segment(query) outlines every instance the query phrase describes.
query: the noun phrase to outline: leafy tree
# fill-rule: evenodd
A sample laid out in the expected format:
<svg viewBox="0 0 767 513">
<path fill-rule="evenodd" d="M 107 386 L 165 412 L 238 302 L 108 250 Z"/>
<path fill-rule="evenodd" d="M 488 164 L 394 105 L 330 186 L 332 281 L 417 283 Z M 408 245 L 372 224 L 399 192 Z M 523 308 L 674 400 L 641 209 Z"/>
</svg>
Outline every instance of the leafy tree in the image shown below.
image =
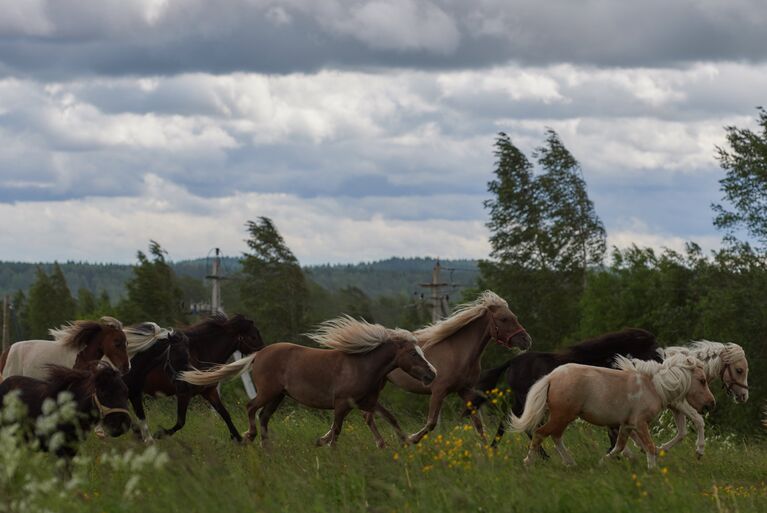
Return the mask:
<svg viewBox="0 0 767 513">
<path fill-rule="evenodd" d="M 247 221 L 246 226 L 250 236 L 246 242 L 251 252 L 243 254 L 242 263 L 242 278 L 239 283 L 242 302 L 248 314 L 252 315 L 267 340 L 296 340 L 306 327 L 306 318 L 308 306 L 308 286 L 302 270 L 297 260 L 270 218 L 260 217 L 255 221 Z"/>
<path fill-rule="evenodd" d="M 138 264 L 133 269 L 133 276 L 126 284 L 127 296 L 119 305 L 118 310 L 121 320 L 127 324 L 148 321 L 153 321 L 161 325 L 174 325 L 184 320 L 183 295 L 174 272 L 168 264 L 165 257 L 167 253 L 156 241 L 150 241 L 149 248 L 149 257 L 139 250 L 137 254 Z"/>
<path fill-rule="evenodd" d="M 732 243 L 736 241 L 737 230 L 744 230 L 760 244 L 763 249 L 767 249 L 767 111 L 763 108 L 758 108 L 758 121 L 759 130 L 755 132 L 749 129 L 740 129 L 734 126 L 725 127 L 727 141 L 729 148 L 717 147 L 717 157 L 721 166 L 726 172 L 726 176 L 720 180 L 721 189 L 724 194 L 724 200 L 731 205 L 731 210 L 718 203 L 712 206 L 716 214 L 714 225 L 725 232 L 725 240 Z"/>
<path fill-rule="evenodd" d="M 78 317 L 82 319 L 93 318 L 97 309 L 95 297 L 91 291 L 85 288 L 80 288 L 78 291 L 77 307 Z"/>
<path fill-rule="evenodd" d="M 35 339 L 43 339 L 48 338 L 48 330 L 75 319 L 75 302 L 71 295 L 64 276 L 59 266 L 55 264 L 51 275 L 47 275 L 41 266 L 37 268 L 35 281 L 29 289 L 29 298 L 24 315 L 24 323 L 29 337 Z"/>
</svg>

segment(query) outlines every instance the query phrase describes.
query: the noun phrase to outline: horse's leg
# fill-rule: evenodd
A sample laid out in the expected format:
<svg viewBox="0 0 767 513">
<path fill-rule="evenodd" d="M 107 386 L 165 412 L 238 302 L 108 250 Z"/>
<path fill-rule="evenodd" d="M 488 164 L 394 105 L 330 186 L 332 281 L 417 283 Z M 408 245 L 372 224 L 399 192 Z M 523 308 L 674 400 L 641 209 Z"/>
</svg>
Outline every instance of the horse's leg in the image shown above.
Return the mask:
<svg viewBox="0 0 767 513">
<path fill-rule="evenodd" d="M 680 406 L 682 424 L 684 424 L 684 416 L 689 417 L 697 434 L 696 449 L 696 454 L 699 459 L 704 455 L 705 447 L 705 422 L 703 416 L 697 411 L 685 400 Z"/>
<path fill-rule="evenodd" d="M 478 409 L 471 409 L 471 419 L 475 430 L 480 437 L 484 444 L 487 444 L 487 440 L 484 432 L 484 428 L 481 413 Z M 473 400 L 477 397 L 478 393 L 471 389 L 466 389 L 459 392 L 459 396 L 463 399 L 465 404 Z"/>
<path fill-rule="evenodd" d="M 375 421 L 375 408 L 371 411 L 367 412 L 363 412 L 363 416 L 367 425 L 372 433 L 376 442 L 376 446 L 379 448 L 384 448 L 386 445 L 385 441 L 378 430 Z"/>
<path fill-rule="evenodd" d="M 616 443 L 612 450 L 603 457 L 606 458 L 611 458 L 619 456 L 625 448 L 628 438 L 630 434 L 634 429 L 634 427 L 626 424 L 622 424 L 619 428 Z"/>
<path fill-rule="evenodd" d="M 428 419 L 426 425 L 419 431 L 411 435 L 407 440 L 411 443 L 418 443 L 423 437 L 425 435 L 436 427 L 444 398 L 448 393 L 444 390 L 432 390 L 432 393 L 430 401 Z"/>
<path fill-rule="evenodd" d="M 407 435 L 405 434 L 395 416 L 386 408 L 378 402 L 377 402 L 375 407 L 375 411 L 379 412 L 384 418 L 394 429 L 397 435 L 403 443 L 407 443 Z"/>
<path fill-rule="evenodd" d="M 129 390 L 129 399 L 133 408 L 136 417 L 138 421 L 138 425 L 143 442 L 147 444 L 153 444 L 154 440 L 150 431 L 146 420 L 146 416 L 143 403 L 143 382 L 139 385 L 132 385 Z"/>
<path fill-rule="evenodd" d="M 656 458 L 657 450 L 651 436 L 647 422 L 643 422 L 638 425 L 636 432 L 640 442 L 647 455 L 647 461 L 648 469 L 653 469 L 656 464 Z"/>
<path fill-rule="evenodd" d="M 552 411 L 547 422 L 535 430 L 530 448 L 527 456 L 523 462 L 527 465 L 533 462 L 531 455 L 539 452 L 542 443 L 545 438 L 550 436 L 554 439 L 558 452 L 562 458 L 564 465 L 574 465 L 574 461 L 569 453 L 562 443 L 561 438 L 564 431 L 569 424 L 574 418 L 566 412 L 560 412 Z"/>
<path fill-rule="evenodd" d="M 214 386 L 203 392 L 203 396 L 216 411 L 226 424 L 229 430 L 231 439 L 241 442 L 242 438 L 234 425 L 230 415 L 223 403 L 218 392 L 218 388 Z"/>
<path fill-rule="evenodd" d="M 268 423 L 270 418 L 277 409 L 285 397 L 284 393 L 277 396 L 263 407 L 258 416 L 259 423 L 261 428 L 261 444 L 263 448 L 268 445 Z"/>
<path fill-rule="evenodd" d="M 170 429 L 161 428 L 154 434 L 155 438 L 161 438 L 165 436 L 171 436 L 181 429 L 182 429 L 185 424 L 186 416 L 188 408 L 191 398 L 191 394 L 177 394 L 177 417 L 176 424 Z"/>
<path fill-rule="evenodd" d="M 564 444 L 562 438 L 562 431 L 557 435 L 552 435 L 552 439 L 554 440 L 556 449 L 562 459 L 565 466 L 572 466 L 576 464 L 571 454 Z"/>
<path fill-rule="evenodd" d="M 661 446 L 661 450 L 668 451 L 682 440 L 683 440 L 687 433 L 686 414 L 681 407 L 676 407 L 681 405 L 669 406 L 669 409 L 672 411 L 677 431 L 673 438 Z M 682 404 L 686 403 L 684 400 Z"/>
<path fill-rule="evenodd" d="M 329 431 L 324 436 L 317 440 L 316 444 L 319 446 L 327 445 L 334 446 L 342 429 L 343 422 L 347 414 L 351 411 L 352 407 L 348 400 L 344 399 L 336 402 L 334 410 L 334 418 L 333 423 Z"/>
</svg>

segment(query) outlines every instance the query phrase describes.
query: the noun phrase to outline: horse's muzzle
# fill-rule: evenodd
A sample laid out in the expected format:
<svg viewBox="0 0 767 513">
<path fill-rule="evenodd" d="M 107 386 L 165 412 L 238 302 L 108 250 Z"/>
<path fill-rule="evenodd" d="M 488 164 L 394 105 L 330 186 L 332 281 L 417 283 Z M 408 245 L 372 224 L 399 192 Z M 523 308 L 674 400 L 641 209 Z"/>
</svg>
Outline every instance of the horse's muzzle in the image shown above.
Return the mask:
<svg viewBox="0 0 767 513">
<path fill-rule="evenodd" d="M 429 386 L 435 380 L 436 376 L 436 374 L 430 371 L 429 372 L 425 372 L 421 378 L 421 382 L 426 386 Z"/>
<path fill-rule="evenodd" d="M 516 347 L 523 351 L 528 351 L 531 347 L 533 342 L 531 337 L 525 330 L 513 336 L 510 340 L 510 347 Z"/>
</svg>

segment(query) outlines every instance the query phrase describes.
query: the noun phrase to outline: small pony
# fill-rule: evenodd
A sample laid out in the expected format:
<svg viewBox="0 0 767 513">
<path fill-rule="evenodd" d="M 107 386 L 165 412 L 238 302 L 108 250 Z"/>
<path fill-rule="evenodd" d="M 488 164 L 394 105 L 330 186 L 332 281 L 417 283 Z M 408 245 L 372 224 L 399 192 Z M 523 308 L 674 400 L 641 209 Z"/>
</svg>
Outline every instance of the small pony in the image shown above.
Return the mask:
<svg viewBox="0 0 767 513">
<path fill-rule="evenodd" d="M 181 379 L 195 385 L 210 386 L 222 380 L 236 376 L 249 369 L 258 393 L 247 405 L 250 429 L 242 436 L 251 442 L 257 434 L 256 416 L 259 412 L 262 446 L 268 441 L 268 422 L 286 395 L 307 407 L 334 410 L 334 419 L 330 430 L 316 441 L 317 446 L 335 445 L 346 416 L 355 406 L 365 412 L 365 419 L 380 448 L 386 444 L 375 426 L 374 414 L 378 410 L 393 427 L 404 442 L 405 436 L 397 422 L 378 402 L 379 395 L 386 383 L 387 375 L 395 369 L 401 369 L 408 375 L 428 386 L 437 377 L 437 371 L 426 359 L 413 334 L 403 329 L 390 329 L 345 316 L 323 323 L 318 331 L 308 336 L 328 349 L 311 348 L 289 343 L 278 343 L 270 345 L 258 352 L 229 364 L 216 367 L 208 371 L 189 371 L 181 374 Z"/>
<path fill-rule="evenodd" d="M 690 356 L 674 355 L 661 363 L 649 361 L 630 360 L 623 357 L 615 357 L 618 370 L 574 364 L 567 364 L 556 369 L 536 383 L 528 394 L 523 414 L 519 418 L 512 413 L 509 419 L 509 428 L 517 432 L 535 430 L 524 464 L 530 464 L 546 436 L 553 437 L 557 451 L 567 466 L 575 463 L 562 441 L 562 434 L 569 424 L 578 417 L 598 426 L 619 427 L 617 443 L 607 456 L 612 457 L 622 453 L 630 434 L 646 452 L 648 468 L 653 469 L 656 461 L 656 447 L 650 435 L 649 425 L 665 407 L 685 398 L 697 410 L 712 408 L 716 403 L 708 386 L 702 362 Z M 538 428 L 548 410 L 549 420 Z"/>
<path fill-rule="evenodd" d="M 99 362 L 94 362 L 83 369 L 72 369 L 55 365 L 48 365 L 48 377 L 45 381 L 23 376 L 12 376 L 5 379 L 0 385 L 0 404 L 4 403 L 5 396 L 15 392 L 26 407 L 28 420 L 25 424 L 26 436 L 30 439 L 35 437 L 39 440 L 41 448 L 46 451 L 50 450 L 48 434 L 35 432 L 35 420 L 42 415 L 45 402 L 51 400 L 56 401 L 62 392 L 69 392 L 73 397 L 76 407 L 76 418 L 59 421 L 51 435 L 58 432 L 64 434 L 64 443 L 53 448 L 55 455 L 71 460 L 76 454 L 78 442 L 82 441 L 88 432 L 100 421 L 109 435 L 115 437 L 119 436 L 126 432 L 130 425 L 130 415 L 128 409 L 128 391 L 118 372 L 111 367 Z"/>
<path fill-rule="evenodd" d="M 666 358 L 678 354 L 688 355 L 696 358 L 703 362 L 707 378 L 711 382 L 717 379 L 722 380 L 722 385 L 737 403 L 745 403 L 749 398 L 748 375 L 748 362 L 744 351 L 740 345 L 731 343 L 727 344 L 705 340 L 697 341 L 686 347 L 682 346 L 667 347 L 658 351 Z M 668 406 L 674 415 L 677 433 L 671 440 L 660 447 L 667 452 L 687 435 L 686 417 L 690 418 L 697 433 L 696 454 L 699 459 L 703 456 L 705 448 L 705 424 L 703 416 L 685 400 Z"/>
</svg>

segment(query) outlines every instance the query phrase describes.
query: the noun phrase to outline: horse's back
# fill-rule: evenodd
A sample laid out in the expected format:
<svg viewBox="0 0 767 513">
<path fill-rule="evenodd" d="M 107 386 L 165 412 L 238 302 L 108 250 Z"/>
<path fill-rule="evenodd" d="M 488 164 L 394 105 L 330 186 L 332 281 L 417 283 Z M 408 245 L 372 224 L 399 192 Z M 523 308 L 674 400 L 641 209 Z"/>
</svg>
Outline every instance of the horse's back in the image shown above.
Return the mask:
<svg viewBox="0 0 767 513">
<path fill-rule="evenodd" d="M 70 368 L 74 367 L 77 355 L 77 351 L 67 346 L 52 341 L 42 340 L 30 340 L 15 343 L 11 346 L 3 372 L 4 379 L 14 376 L 23 376 L 43 380 L 47 378 L 48 371 L 46 365 L 55 364 Z"/>
</svg>

